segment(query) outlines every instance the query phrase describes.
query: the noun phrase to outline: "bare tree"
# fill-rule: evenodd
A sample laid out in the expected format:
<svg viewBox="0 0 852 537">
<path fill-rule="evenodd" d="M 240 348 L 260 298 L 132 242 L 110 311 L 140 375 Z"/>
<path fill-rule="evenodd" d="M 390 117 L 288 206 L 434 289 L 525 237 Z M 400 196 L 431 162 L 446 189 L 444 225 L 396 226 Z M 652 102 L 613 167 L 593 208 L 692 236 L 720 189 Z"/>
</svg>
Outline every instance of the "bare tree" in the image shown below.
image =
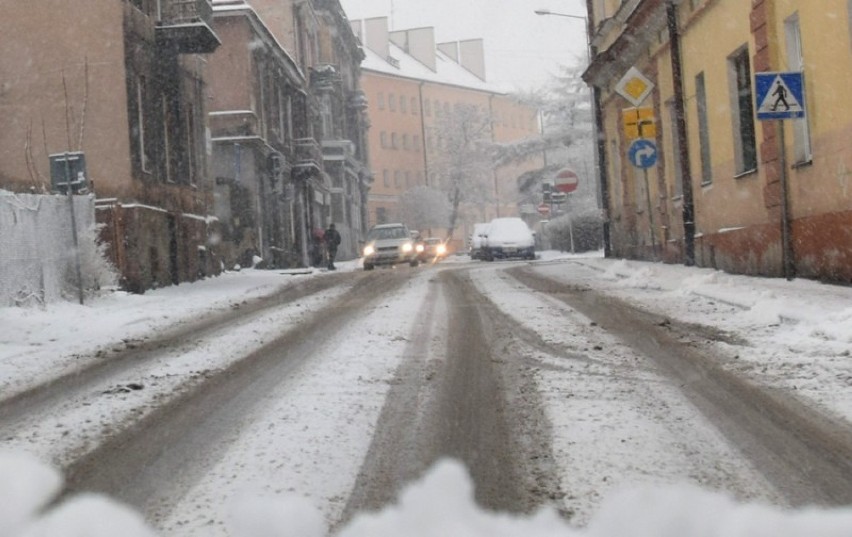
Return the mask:
<svg viewBox="0 0 852 537">
<path fill-rule="evenodd" d="M 451 239 L 459 219 L 459 210 L 463 203 L 477 203 L 490 198 L 493 193 L 493 174 L 494 166 L 490 151 L 491 137 L 491 127 L 490 118 L 484 110 L 476 106 L 467 104 L 457 104 L 449 115 L 445 115 L 437 121 L 435 139 L 437 146 L 436 156 L 433 169 L 437 172 L 437 184 L 431 185 L 446 194 L 450 207 L 446 239 Z"/>
<path fill-rule="evenodd" d="M 534 155 L 545 155 L 544 166 L 525 173 L 518 179 L 518 188 L 523 193 L 534 194 L 543 182 L 548 182 L 559 169 L 568 166 L 574 168 L 581 175 L 593 169 L 593 143 L 592 112 L 589 92 L 580 75 L 583 70 L 579 67 L 566 67 L 560 76 L 555 77 L 547 87 L 536 91 L 515 96 L 522 102 L 539 109 L 542 126 L 541 136 L 512 143 L 492 145 L 492 155 L 496 164 L 501 165 L 523 161 Z"/>
<path fill-rule="evenodd" d="M 406 221 L 412 228 L 420 230 L 432 228 L 447 228 L 451 208 L 446 194 L 432 187 L 420 185 L 406 192 L 400 198 L 400 207 L 401 213 L 406 215 Z"/>
</svg>

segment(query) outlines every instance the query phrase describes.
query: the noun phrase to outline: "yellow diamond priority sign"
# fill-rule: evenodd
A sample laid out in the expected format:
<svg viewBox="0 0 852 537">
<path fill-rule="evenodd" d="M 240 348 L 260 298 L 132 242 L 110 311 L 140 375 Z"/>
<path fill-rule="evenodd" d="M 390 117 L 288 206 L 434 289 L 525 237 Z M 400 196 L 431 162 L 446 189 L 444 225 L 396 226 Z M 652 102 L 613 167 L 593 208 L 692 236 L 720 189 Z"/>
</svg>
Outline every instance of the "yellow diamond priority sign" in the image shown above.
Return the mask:
<svg viewBox="0 0 852 537">
<path fill-rule="evenodd" d="M 639 106 L 651 92 L 655 85 L 637 69 L 632 66 L 616 85 L 615 90 L 629 101 L 635 106 Z"/>
</svg>

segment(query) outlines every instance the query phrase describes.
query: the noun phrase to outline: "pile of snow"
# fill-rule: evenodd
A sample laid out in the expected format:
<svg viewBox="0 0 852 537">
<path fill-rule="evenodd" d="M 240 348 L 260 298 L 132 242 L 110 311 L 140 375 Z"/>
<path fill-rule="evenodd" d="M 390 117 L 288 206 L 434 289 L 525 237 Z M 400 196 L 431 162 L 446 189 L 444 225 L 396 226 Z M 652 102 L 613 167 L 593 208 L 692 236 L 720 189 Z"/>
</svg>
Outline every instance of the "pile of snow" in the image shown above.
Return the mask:
<svg viewBox="0 0 852 537">
<path fill-rule="evenodd" d="M 464 467 L 457 462 L 446 460 L 438 463 L 422 480 L 407 487 L 396 504 L 376 513 L 361 513 L 338 533 L 338 537 L 718 537 L 849 537 L 852 526 L 852 509 L 810 509 L 786 512 L 766 506 L 738 504 L 727 496 L 707 492 L 691 486 L 648 487 L 624 490 L 609 497 L 586 529 L 571 528 L 553 509 L 546 508 L 528 517 L 485 511 L 475 504 L 472 482 Z M 61 480 L 57 472 L 26 455 L 0 453 L 0 537 L 64 537 L 82 535 L 89 537 L 154 537 L 157 533 L 145 523 L 139 514 L 122 505 L 102 496 L 88 494 L 74 497 L 47 511 L 42 511 L 59 491 Z M 321 513 L 305 499 L 292 497 L 242 498 L 231 503 L 228 530 L 235 537 L 324 537 L 327 532 Z"/>
</svg>

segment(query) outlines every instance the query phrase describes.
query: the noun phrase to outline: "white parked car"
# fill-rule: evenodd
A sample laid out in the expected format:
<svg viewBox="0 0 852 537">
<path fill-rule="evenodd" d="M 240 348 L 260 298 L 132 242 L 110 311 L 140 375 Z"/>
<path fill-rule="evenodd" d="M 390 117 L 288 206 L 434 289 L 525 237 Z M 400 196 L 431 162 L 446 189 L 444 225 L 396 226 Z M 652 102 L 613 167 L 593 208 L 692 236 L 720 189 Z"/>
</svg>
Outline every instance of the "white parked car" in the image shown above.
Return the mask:
<svg viewBox="0 0 852 537">
<path fill-rule="evenodd" d="M 535 241 L 534 234 L 522 219 L 515 217 L 494 218 L 489 224 L 487 231 L 484 235 L 484 241 L 482 247 L 482 258 L 488 261 L 518 257 L 526 259 L 535 259 Z"/>
<path fill-rule="evenodd" d="M 483 245 L 489 224 L 487 223 L 476 223 L 474 226 L 473 232 L 470 238 L 470 243 L 469 254 L 472 259 L 482 259 Z"/>
</svg>

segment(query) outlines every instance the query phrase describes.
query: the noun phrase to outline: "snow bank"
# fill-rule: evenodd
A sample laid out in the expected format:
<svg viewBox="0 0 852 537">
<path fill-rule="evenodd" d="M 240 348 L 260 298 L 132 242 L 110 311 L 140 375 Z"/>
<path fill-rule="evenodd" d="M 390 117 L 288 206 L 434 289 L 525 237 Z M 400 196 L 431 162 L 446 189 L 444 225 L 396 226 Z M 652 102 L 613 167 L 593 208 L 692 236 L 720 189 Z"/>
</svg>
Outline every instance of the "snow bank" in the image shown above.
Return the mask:
<svg viewBox="0 0 852 537">
<path fill-rule="evenodd" d="M 728 497 L 685 485 L 627 488 L 606 500 L 586 529 L 571 528 L 553 509 L 545 508 L 528 518 L 486 511 L 475 505 L 472 481 L 463 466 L 447 459 L 438 463 L 422 480 L 407 487 L 397 503 L 380 512 L 360 514 L 338 533 L 338 537 L 653 537 L 849 537 L 852 526 L 852 508 L 785 511 L 763 505 L 739 504 Z M 25 455 L 0 454 L 0 537 L 113 537 L 153 537 L 157 534 L 132 510 L 104 497 L 86 494 L 73 498 L 44 513 L 39 512 L 59 489 L 60 479 L 57 472 Z M 234 537 L 322 537 L 327 533 L 320 512 L 304 498 L 290 497 L 241 498 L 230 505 L 229 530 Z"/>
</svg>

